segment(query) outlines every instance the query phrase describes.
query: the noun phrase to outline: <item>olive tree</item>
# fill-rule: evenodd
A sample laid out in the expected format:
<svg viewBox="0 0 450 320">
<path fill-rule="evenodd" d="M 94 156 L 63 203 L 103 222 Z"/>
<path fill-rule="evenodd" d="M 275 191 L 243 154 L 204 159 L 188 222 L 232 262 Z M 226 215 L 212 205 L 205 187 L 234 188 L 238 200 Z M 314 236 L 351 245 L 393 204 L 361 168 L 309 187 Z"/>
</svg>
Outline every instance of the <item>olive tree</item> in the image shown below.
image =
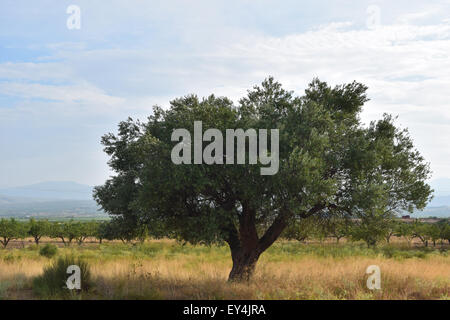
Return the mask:
<svg viewBox="0 0 450 320">
<path fill-rule="evenodd" d="M 104 210 L 125 223 L 163 226 L 172 237 L 189 242 L 210 244 L 226 242 L 230 248 L 233 265 L 229 277 L 231 281 L 249 280 L 259 258 L 275 241 L 290 223 L 316 215 L 354 215 L 360 217 L 375 210 L 393 211 L 403 209 L 424 208 L 432 192 L 426 182 L 429 176 L 429 166 L 414 147 L 407 131 L 397 127 L 393 118 L 389 114 L 365 127 L 361 122 L 359 116 L 366 101 L 366 86 L 355 82 L 334 87 L 315 79 L 300 97 L 286 90 L 272 78 L 268 78 L 260 86 L 256 86 L 236 104 L 226 97 L 211 96 L 201 99 L 193 94 L 171 101 L 169 109 L 156 108 L 145 122 L 129 119 L 120 123 L 117 134 L 110 133 L 103 136 L 102 143 L 110 159 L 108 163 L 115 174 L 101 186 L 95 188 L 94 197 Z M 195 146 L 188 141 L 171 141 L 175 129 L 184 129 L 194 137 L 195 121 L 202 121 L 202 133 L 209 129 L 217 129 L 225 138 L 227 130 L 241 130 L 248 135 L 243 148 L 238 145 L 223 153 L 215 146 L 220 145 L 220 135 L 211 135 L 200 143 L 200 148 L 214 159 L 214 163 L 176 164 L 171 159 L 172 150 L 176 145 L 183 144 L 183 157 L 189 158 L 199 146 Z M 272 150 L 272 129 L 279 129 L 279 150 L 265 156 L 279 159 L 277 173 L 272 175 L 261 174 L 266 162 L 259 156 L 257 163 L 250 163 L 250 148 L 245 146 L 261 128 L 269 131 L 267 150 Z M 226 164 L 235 157 L 244 157 L 244 164 Z M 376 201 L 381 197 L 383 207 Z"/>
<path fill-rule="evenodd" d="M 0 242 L 3 246 L 5 248 L 11 240 L 18 239 L 22 239 L 26 237 L 27 233 L 27 227 L 25 223 L 19 222 L 13 218 L 7 219 L 2 218 L 0 221 Z"/>
<path fill-rule="evenodd" d="M 412 223 L 404 222 L 399 222 L 396 227 L 395 234 L 396 236 L 405 238 L 407 241 L 409 246 L 411 243 L 414 238 L 414 226 Z"/>
<path fill-rule="evenodd" d="M 299 219 L 296 221 L 292 221 L 285 229 L 280 236 L 288 240 L 296 240 L 300 242 L 303 242 L 318 235 L 322 230 L 319 229 L 321 225 L 319 220 L 314 217 L 310 217 L 305 219 Z"/>
<path fill-rule="evenodd" d="M 29 221 L 29 226 L 28 234 L 33 237 L 34 240 L 37 245 L 39 245 L 40 238 L 41 239 L 43 235 L 44 236 L 50 235 L 50 230 L 51 224 L 47 221 L 49 220 L 37 220 L 33 218 L 32 217 Z"/>
</svg>

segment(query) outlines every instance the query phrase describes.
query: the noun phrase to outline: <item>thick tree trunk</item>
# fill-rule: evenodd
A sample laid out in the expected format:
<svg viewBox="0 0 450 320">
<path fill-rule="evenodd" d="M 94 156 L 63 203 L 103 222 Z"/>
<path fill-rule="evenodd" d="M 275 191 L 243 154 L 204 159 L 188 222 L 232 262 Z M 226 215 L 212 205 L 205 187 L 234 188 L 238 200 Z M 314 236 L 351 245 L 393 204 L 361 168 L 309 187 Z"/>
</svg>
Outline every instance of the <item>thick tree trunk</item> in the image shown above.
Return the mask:
<svg viewBox="0 0 450 320">
<path fill-rule="evenodd" d="M 239 250 L 232 251 L 232 256 L 233 266 L 231 271 L 229 275 L 229 282 L 242 282 L 250 280 L 255 270 L 256 265 L 260 255 L 257 251 L 250 252 L 246 252 L 243 248 Z"/>
<path fill-rule="evenodd" d="M 228 242 L 230 247 L 233 264 L 232 270 L 229 275 L 229 281 L 249 281 L 256 267 L 256 263 L 262 251 L 259 245 L 259 241 L 255 224 L 255 211 L 251 210 L 244 202 L 243 207 L 243 212 L 239 222 L 239 231 L 235 229 L 230 233 L 230 237 Z"/>
<path fill-rule="evenodd" d="M 279 236 L 286 226 L 286 215 L 280 214 L 266 231 L 263 236 L 259 238 L 256 230 L 255 217 L 255 211 L 247 207 L 245 203 L 243 205 L 243 213 L 239 220 L 239 230 L 232 226 L 228 226 L 228 239 L 226 240 L 230 247 L 233 264 L 228 280 L 231 282 L 240 282 L 250 280 L 254 272 L 258 260 L 260 256 L 266 249 L 272 245 Z"/>
<path fill-rule="evenodd" d="M 239 228 L 236 227 L 233 221 L 229 221 L 223 226 L 223 230 L 227 235 L 225 240 L 228 244 L 230 248 L 232 257 L 233 265 L 232 269 L 229 275 L 229 281 L 248 281 L 252 277 L 258 260 L 261 254 L 276 241 L 287 225 L 287 220 L 292 214 L 288 211 L 281 211 L 270 226 L 259 239 L 256 228 L 256 210 L 250 207 L 248 203 L 242 200 L 242 212 L 239 216 Z M 302 218 L 306 218 L 324 209 L 325 205 L 321 204 L 315 206 L 303 214 Z M 224 205 L 224 210 L 232 210 L 234 207 L 234 201 Z"/>
</svg>

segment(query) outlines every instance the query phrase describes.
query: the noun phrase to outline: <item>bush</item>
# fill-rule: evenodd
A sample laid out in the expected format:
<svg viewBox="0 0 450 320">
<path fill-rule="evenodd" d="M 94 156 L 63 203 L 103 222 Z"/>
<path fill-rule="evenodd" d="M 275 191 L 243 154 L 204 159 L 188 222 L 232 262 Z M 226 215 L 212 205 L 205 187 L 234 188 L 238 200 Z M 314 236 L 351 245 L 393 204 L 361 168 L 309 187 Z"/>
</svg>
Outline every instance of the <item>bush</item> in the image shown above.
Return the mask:
<svg viewBox="0 0 450 320">
<path fill-rule="evenodd" d="M 50 244 L 46 244 L 46 245 L 40 248 L 39 253 L 42 256 L 44 256 L 48 258 L 52 258 L 53 257 L 57 254 L 58 250 L 57 246 Z"/>
<path fill-rule="evenodd" d="M 33 281 L 33 290 L 40 298 L 66 298 L 82 292 L 87 292 L 92 286 L 92 282 L 89 264 L 81 259 L 70 256 L 68 257 L 61 257 L 48 267 L 45 268 L 43 274 L 37 277 Z M 66 285 L 66 282 L 70 276 L 67 272 L 68 267 L 72 265 L 76 265 L 80 268 L 81 274 L 81 290 L 69 290 Z"/>
<path fill-rule="evenodd" d="M 32 244 L 26 247 L 26 249 L 30 251 L 37 251 L 39 250 L 39 246 L 35 244 Z"/>
<path fill-rule="evenodd" d="M 13 253 L 9 253 L 3 257 L 3 261 L 6 263 L 13 263 L 22 259 L 22 255 L 21 257 L 20 253 L 17 255 Z"/>
<path fill-rule="evenodd" d="M 388 258 L 392 258 L 396 253 L 397 250 L 393 247 L 391 246 L 387 246 L 382 248 L 383 255 Z"/>
</svg>

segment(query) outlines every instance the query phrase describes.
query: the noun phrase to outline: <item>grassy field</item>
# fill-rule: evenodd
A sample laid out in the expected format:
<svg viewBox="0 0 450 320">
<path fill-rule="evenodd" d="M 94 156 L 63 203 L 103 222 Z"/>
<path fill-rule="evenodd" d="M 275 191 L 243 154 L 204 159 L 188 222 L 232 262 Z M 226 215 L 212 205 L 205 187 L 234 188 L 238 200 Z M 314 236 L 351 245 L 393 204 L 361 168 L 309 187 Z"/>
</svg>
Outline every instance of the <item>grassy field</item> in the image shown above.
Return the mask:
<svg viewBox="0 0 450 320">
<path fill-rule="evenodd" d="M 39 247 L 26 242 L 24 248 L 20 242 L 11 244 L 11 248 L 0 250 L 0 299 L 52 299 L 60 296 L 41 296 L 33 288 L 33 279 L 41 274 L 44 267 L 50 264 L 59 256 L 76 256 L 89 263 L 94 285 L 88 292 L 68 297 L 74 299 L 450 299 L 450 257 L 446 248 L 435 248 L 411 247 L 399 242 L 369 250 L 362 244 L 351 244 L 315 243 L 303 244 L 296 242 L 278 242 L 263 255 L 258 263 L 256 273 L 251 283 L 233 284 L 226 282 L 231 266 L 230 254 L 227 247 L 182 245 L 172 240 L 152 240 L 142 244 L 124 244 L 117 242 L 100 244 L 88 243 L 81 246 L 59 247 L 56 257 L 48 258 L 39 255 Z M 366 268 L 370 265 L 378 265 L 381 270 L 381 290 L 370 291 L 366 286 Z"/>
</svg>

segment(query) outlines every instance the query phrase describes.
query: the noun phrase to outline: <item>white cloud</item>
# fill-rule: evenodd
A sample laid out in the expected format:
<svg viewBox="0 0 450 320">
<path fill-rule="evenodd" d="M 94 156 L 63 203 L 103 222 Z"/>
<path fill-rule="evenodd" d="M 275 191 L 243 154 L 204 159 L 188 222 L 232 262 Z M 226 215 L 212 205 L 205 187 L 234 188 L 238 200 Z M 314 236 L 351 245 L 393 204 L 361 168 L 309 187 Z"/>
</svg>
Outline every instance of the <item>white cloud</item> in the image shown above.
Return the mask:
<svg viewBox="0 0 450 320">
<path fill-rule="evenodd" d="M 137 43 L 119 42 L 115 45 L 94 44 L 85 39 L 79 41 L 51 42 L 41 45 L 49 52 L 32 63 L 0 63 L 0 94 L 26 99 L 17 104 L 15 109 L 0 109 L 0 116 L 5 122 L 12 118 L 19 119 L 28 111 L 38 118 L 44 118 L 46 114 L 75 118 L 105 114 L 115 119 L 129 115 L 143 117 L 151 112 L 151 106 L 155 104 L 167 106 L 170 99 L 190 93 L 226 95 L 236 100 L 255 84 L 272 75 L 290 89 L 300 94 L 314 76 L 335 85 L 356 80 L 369 86 L 368 94 L 372 100 L 367 104 L 363 116 L 365 122 L 379 118 L 383 112 L 398 114 L 400 124 L 408 127 L 419 148 L 431 163 L 436 177 L 450 176 L 448 142 L 450 138 L 450 114 L 449 99 L 450 77 L 450 20 L 435 17 L 441 15 L 444 8 L 434 4 L 419 12 L 404 13 L 387 23 L 388 8 L 381 6 L 382 24 L 373 29 L 360 27 L 361 22 L 339 21 L 322 25 L 303 32 L 293 32 L 277 36 L 263 29 L 249 28 L 243 23 L 234 25 L 228 23 L 215 6 L 205 3 L 205 8 L 198 14 L 203 19 L 197 20 L 192 17 L 177 21 L 186 11 L 181 8 L 175 9 L 163 4 L 156 8 L 132 6 L 130 15 L 140 20 L 152 15 L 148 20 L 166 24 L 170 45 L 154 41 L 155 36 L 164 39 L 164 35 L 153 33 L 146 38 L 144 29 L 136 28 Z M 131 20 L 126 14 L 114 20 L 106 14 L 104 18 L 111 26 L 111 31 L 99 28 L 107 34 L 115 32 Z M 95 13 L 85 9 L 87 22 L 98 25 L 99 21 L 89 20 Z M 194 14 L 201 5 L 197 4 L 185 9 Z M 32 99 L 45 99 L 51 102 L 34 101 Z M 176 15 L 164 18 L 163 13 Z"/>
<path fill-rule="evenodd" d="M 36 83 L 10 83 L 0 83 L 0 93 L 7 95 L 16 96 L 25 99 L 41 99 L 58 101 L 70 104 L 76 102 L 98 104 L 101 106 L 112 106 L 117 105 L 124 101 L 124 99 L 107 95 L 100 90 L 88 85 L 71 85 L 67 86 L 61 85 L 44 85 Z"/>
</svg>

